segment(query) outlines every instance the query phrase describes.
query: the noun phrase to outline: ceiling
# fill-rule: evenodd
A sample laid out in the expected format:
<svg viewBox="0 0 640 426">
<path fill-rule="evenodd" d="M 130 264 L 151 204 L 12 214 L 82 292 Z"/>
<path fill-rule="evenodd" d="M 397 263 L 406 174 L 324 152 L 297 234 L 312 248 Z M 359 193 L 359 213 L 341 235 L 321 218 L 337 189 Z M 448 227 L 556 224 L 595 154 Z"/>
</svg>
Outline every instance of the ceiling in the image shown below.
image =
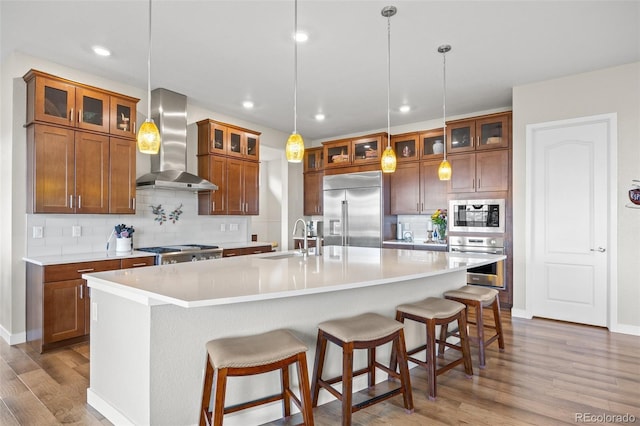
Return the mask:
<svg viewBox="0 0 640 426">
<path fill-rule="evenodd" d="M 442 56 L 436 50 L 444 42 L 453 45 L 447 57 L 447 116 L 459 115 L 511 106 L 513 86 L 624 64 L 640 60 L 640 1 L 593 1 L 366 1 L 298 0 L 298 27 L 309 34 L 309 41 L 298 46 L 298 130 L 307 141 L 387 128 L 387 19 L 381 16 L 382 7 L 395 4 L 399 12 L 391 19 L 391 126 L 436 119 L 442 116 Z M 293 1 L 205 1 L 153 0 L 151 88 L 163 87 L 186 95 L 191 103 L 221 114 L 239 118 L 289 133 L 293 130 Z M 1 58 L 18 51 L 110 79 L 146 89 L 148 2 L 143 0 L 21 1 L 1 0 Z M 107 59 L 92 54 L 92 45 L 102 45 L 113 52 Z M 244 100 L 254 101 L 255 109 L 245 110 L 241 105 Z M 409 113 L 399 113 L 398 108 L 405 103 L 413 107 Z M 322 123 L 313 118 L 319 111 L 327 116 Z"/>
</svg>

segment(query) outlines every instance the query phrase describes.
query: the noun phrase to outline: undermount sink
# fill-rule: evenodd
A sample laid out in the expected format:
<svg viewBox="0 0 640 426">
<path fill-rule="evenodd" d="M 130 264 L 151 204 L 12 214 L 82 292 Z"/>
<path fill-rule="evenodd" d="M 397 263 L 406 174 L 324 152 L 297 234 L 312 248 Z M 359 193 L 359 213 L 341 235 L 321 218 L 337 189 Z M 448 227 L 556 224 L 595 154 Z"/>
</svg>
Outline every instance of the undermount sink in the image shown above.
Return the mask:
<svg viewBox="0 0 640 426">
<path fill-rule="evenodd" d="M 302 257 L 304 253 L 299 252 L 295 252 L 293 253 L 286 253 L 278 255 L 270 256 L 264 256 L 260 257 L 263 259 L 274 260 L 289 258 L 294 257 Z"/>
</svg>

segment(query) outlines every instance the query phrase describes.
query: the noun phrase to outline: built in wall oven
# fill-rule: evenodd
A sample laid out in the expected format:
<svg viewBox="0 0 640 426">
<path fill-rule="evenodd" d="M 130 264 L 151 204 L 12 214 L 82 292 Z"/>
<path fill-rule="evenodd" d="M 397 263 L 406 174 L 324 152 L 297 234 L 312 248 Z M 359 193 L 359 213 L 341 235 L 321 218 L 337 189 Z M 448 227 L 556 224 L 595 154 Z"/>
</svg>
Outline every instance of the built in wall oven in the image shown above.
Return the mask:
<svg viewBox="0 0 640 426">
<path fill-rule="evenodd" d="M 449 232 L 474 233 L 505 233 L 505 220 L 506 212 L 504 199 L 479 199 L 475 200 L 449 200 Z"/>
<path fill-rule="evenodd" d="M 453 253 L 495 254 L 505 255 L 504 238 L 500 237 L 470 236 L 449 236 L 449 251 Z M 506 290 L 506 279 L 505 281 L 506 266 L 505 261 L 501 260 L 491 264 L 467 269 L 467 283 L 473 285 L 479 285 L 486 286 L 502 290 Z"/>
</svg>

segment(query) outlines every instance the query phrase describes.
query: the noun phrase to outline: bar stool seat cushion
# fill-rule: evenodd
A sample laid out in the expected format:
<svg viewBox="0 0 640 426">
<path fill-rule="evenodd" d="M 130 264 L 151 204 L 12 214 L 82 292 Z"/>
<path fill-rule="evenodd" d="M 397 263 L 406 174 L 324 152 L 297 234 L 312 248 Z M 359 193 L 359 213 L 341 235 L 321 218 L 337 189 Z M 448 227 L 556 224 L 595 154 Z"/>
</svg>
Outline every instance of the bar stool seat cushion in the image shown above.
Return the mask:
<svg viewBox="0 0 640 426">
<path fill-rule="evenodd" d="M 269 364 L 285 359 L 308 350 L 307 346 L 300 340 L 287 330 L 280 329 L 256 335 L 225 338 L 209 341 L 206 346 L 211 363 L 215 368 L 237 368 L 252 367 Z"/>
<path fill-rule="evenodd" d="M 498 294 L 498 290 L 493 289 L 484 287 L 467 285 L 468 286 L 461 287 L 460 289 L 448 291 L 444 293 L 444 297 L 450 297 L 462 299 L 467 299 L 477 301 L 484 303 L 492 301 Z"/>
<path fill-rule="evenodd" d="M 405 312 L 405 313 L 429 319 L 442 319 L 450 317 L 465 309 L 465 305 L 456 301 L 433 297 L 428 298 L 415 303 L 401 305 L 397 307 L 397 311 Z"/>
<path fill-rule="evenodd" d="M 366 341 L 371 341 L 386 337 L 403 328 L 403 324 L 391 318 L 388 318 L 378 314 L 372 313 L 366 313 L 357 316 L 327 321 L 319 324 L 318 328 L 331 335 L 345 342 Z"/>
</svg>

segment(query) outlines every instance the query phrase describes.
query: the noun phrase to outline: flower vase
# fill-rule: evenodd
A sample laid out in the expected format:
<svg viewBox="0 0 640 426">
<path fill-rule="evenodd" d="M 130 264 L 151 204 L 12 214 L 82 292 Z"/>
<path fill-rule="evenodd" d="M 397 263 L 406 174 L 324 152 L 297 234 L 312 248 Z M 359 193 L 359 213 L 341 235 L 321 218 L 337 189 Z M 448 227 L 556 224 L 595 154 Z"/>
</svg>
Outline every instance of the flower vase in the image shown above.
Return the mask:
<svg viewBox="0 0 640 426">
<path fill-rule="evenodd" d="M 128 238 L 116 238 L 116 252 L 130 252 L 132 249 L 132 238 L 130 237 Z"/>
<path fill-rule="evenodd" d="M 437 235 L 438 241 L 445 242 L 446 240 L 446 235 L 447 225 L 445 224 L 438 224 L 437 227 Z"/>
</svg>

